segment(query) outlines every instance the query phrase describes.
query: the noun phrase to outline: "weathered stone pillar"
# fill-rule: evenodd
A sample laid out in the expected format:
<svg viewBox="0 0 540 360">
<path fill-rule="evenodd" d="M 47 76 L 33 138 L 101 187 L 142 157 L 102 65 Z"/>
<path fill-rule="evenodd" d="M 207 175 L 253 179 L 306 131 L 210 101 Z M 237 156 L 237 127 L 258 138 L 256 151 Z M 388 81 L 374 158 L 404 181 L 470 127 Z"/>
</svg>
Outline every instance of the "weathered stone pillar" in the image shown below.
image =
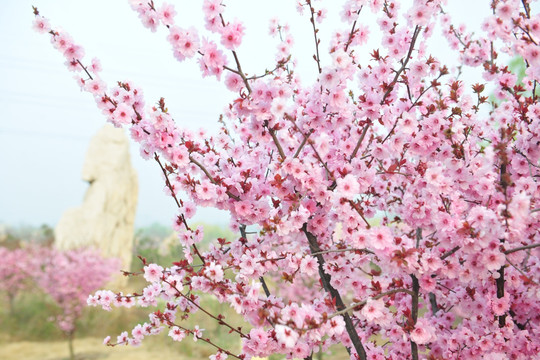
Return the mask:
<svg viewBox="0 0 540 360">
<path fill-rule="evenodd" d="M 133 245 L 134 227 L 138 190 L 138 183 L 136 171 L 131 165 L 128 140 L 122 129 L 118 129 L 108 124 L 91 139 L 82 172 L 82 178 L 90 184 L 85 196 L 82 205 L 76 208 L 68 209 L 62 216 L 55 229 L 55 246 L 60 249 L 70 249 L 82 247 L 92 247 L 98 249 L 103 256 L 120 258 L 122 270 L 130 270 Z M 113 283 L 121 286 L 127 282 L 119 275 Z"/>
</svg>

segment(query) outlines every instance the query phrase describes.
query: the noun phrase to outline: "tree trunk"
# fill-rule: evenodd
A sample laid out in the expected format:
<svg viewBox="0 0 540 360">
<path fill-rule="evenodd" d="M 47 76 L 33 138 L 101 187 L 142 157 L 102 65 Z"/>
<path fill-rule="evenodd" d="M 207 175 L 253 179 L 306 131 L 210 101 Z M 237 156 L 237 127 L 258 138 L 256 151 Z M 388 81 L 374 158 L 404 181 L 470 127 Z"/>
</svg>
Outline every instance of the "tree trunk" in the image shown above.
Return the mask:
<svg viewBox="0 0 540 360">
<path fill-rule="evenodd" d="M 74 336 L 74 332 L 72 331 L 68 333 L 68 338 L 69 356 L 70 360 L 75 360 L 74 349 L 73 344 Z"/>
</svg>

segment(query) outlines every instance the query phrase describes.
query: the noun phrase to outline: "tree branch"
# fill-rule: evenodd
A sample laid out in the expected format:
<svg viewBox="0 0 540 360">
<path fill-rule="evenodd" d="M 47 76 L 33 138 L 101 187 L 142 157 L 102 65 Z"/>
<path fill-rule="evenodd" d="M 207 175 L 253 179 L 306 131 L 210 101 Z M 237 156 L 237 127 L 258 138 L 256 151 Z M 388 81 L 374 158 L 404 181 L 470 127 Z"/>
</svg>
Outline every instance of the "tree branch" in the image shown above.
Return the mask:
<svg viewBox="0 0 540 360">
<path fill-rule="evenodd" d="M 496 279 L 497 293 L 497 298 L 503 298 L 504 296 L 504 287 L 505 281 L 504 277 L 505 273 L 504 268 L 505 270 L 505 265 L 503 265 L 503 267 L 502 265 L 498 271 L 499 275 L 500 276 Z M 505 326 L 506 322 L 506 314 L 502 314 L 504 315 L 498 316 L 499 327 L 501 328 Z"/>
<path fill-rule="evenodd" d="M 189 156 L 190 161 L 200 168 L 205 174 L 208 178 L 213 184 L 217 184 L 217 182 L 215 180 L 205 167 L 199 162 L 190 155 Z M 235 200 L 239 201 L 240 199 L 239 197 L 233 194 L 228 190 L 226 192 L 228 196 L 234 199 Z"/>
<path fill-rule="evenodd" d="M 399 293 L 405 293 L 414 296 L 414 292 L 410 290 L 402 288 L 398 288 L 400 289 L 393 289 L 382 293 L 371 298 L 370 300 L 377 300 L 383 297 L 394 294 Z M 329 316 L 329 318 L 331 318 L 347 313 L 352 310 L 353 310 L 358 307 L 366 305 L 368 300 L 364 300 L 364 301 L 359 302 L 351 305 Z"/>
<path fill-rule="evenodd" d="M 350 32 L 349 35 L 348 39 L 346 43 L 345 50 L 343 51 L 347 52 L 349 47 L 352 42 L 353 37 L 356 30 L 355 29 L 356 24 L 358 19 L 356 19 L 353 24 Z M 363 5 L 361 5 L 360 9 L 356 12 L 357 16 L 358 17 L 361 12 Z"/>
<path fill-rule="evenodd" d="M 301 134 L 304 135 L 304 138 L 302 142 L 297 150 L 294 155 L 293 158 L 297 158 L 303 148 L 308 140 L 309 137 L 314 131 L 312 128 L 307 135 Z"/>
<path fill-rule="evenodd" d="M 247 78 L 242 70 L 237 54 L 235 50 L 231 50 L 236 63 L 237 69 L 237 71 L 234 71 L 234 70 L 230 68 L 225 68 L 228 70 L 232 71 L 240 76 L 245 84 L 249 94 L 251 94 L 252 90 L 250 86 Z M 222 26 L 225 27 L 226 25 L 223 17 L 221 13 L 219 15 L 221 20 Z"/>
<path fill-rule="evenodd" d="M 419 290 L 419 282 L 415 275 L 411 274 L 413 291 L 411 311 L 411 315 L 414 325 L 416 325 L 418 317 Z M 412 360 L 419 360 L 418 350 L 418 346 L 415 342 L 411 340 L 410 342 L 411 346 Z"/>
<path fill-rule="evenodd" d="M 363 129 L 359 139 L 349 159 L 349 162 L 353 160 L 351 159 L 354 159 L 358 152 L 363 141 L 370 126 L 370 123 L 369 123 L 365 125 Z"/>
<path fill-rule="evenodd" d="M 273 140 L 282 159 L 286 159 L 286 156 L 282 147 L 277 137 L 276 132 L 274 129 L 270 129 L 268 126 L 268 130 Z"/>
<path fill-rule="evenodd" d="M 271 294 L 268 287 L 266 282 L 263 276 L 261 276 L 260 275 L 259 280 L 261 283 L 264 291 L 267 297 L 269 297 Z M 241 236 L 245 239 L 247 239 L 246 226 L 247 225 L 242 224 L 239 229 L 240 229 Z"/>
<path fill-rule="evenodd" d="M 345 309 L 345 306 L 339 293 L 331 284 L 331 276 L 325 272 L 324 267 L 325 262 L 322 255 L 318 254 L 316 257 L 318 261 L 318 265 L 319 275 L 324 288 L 335 302 L 337 310 L 341 311 Z M 343 316 L 346 326 L 346 330 L 357 353 L 360 359 L 361 360 L 367 360 L 367 355 L 356 330 L 349 315 L 345 312 Z M 307 223 L 304 223 L 302 229 L 306 236 L 307 237 L 311 253 L 313 254 L 321 252 L 317 239 L 314 235 L 307 230 Z M 347 349 L 350 354 L 350 350 L 348 347 Z"/>
<path fill-rule="evenodd" d="M 316 52 L 315 61 L 316 59 L 319 74 L 323 72 L 322 71 L 320 63 L 319 46 L 320 40 L 319 40 L 317 35 L 318 31 L 318 29 L 316 29 L 314 16 L 314 8 L 312 7 L 311 0 L 306 0 L 306 2 L 310 9 L 311 16 L 310 21 L 312 24 L 314 36 Z"/>
<path fill-rule="evenodd" d="M 443 260 L 447 258 L 452 255 L 460 249 L 460 246 L 457 246 L 452 249 L 446 252 L 442 255 L 441 255 L 440 259 Z"/>
<path fill-rule="evenodd" d="M 165 177 L 166 182 L 166 186 L 168 187 L 171 192 L 171 194 L 174 199 L 176 203 L 178 208 L 181 209 L 182 207 L 176 195 L 168 177 L 166 170 L 162 164 L 157 153 L 154 153 L 154 158 L 159 165 Z M 206 264 L 205 259 L 199 251 L 196 245 L 192 244 L 193 248 L 194 249 L 196 254 L 202 262 L 204 264 Z M 180 214 L 181 217 L 187 230 L 189 230 L 189 227 L 186 222 L 183 214 Z M 190 158 L 191 160 L 191 155 Z"/>
<path fill-rule="evenodd" d="M 524 250 L 531 249 L 535 248 L 540 247 L 540 243 L 536 243 L 538 244 L 533 244 L 525 246 L 523 246 L 509 250 L 508 250 L 503 253 L 507 255 L 518 251 Z"/>
</svg>

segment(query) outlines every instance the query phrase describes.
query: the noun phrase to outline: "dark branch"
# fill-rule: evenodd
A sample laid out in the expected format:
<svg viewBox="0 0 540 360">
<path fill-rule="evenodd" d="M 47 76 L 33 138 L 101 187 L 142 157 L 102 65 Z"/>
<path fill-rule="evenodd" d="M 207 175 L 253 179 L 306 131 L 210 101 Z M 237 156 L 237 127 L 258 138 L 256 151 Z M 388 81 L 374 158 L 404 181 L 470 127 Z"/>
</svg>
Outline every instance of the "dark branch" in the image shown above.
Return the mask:
<svg viewBox="0 0 540 360">
<path fill-rule="evenodd" d="M 330 281 L 331 279 L 330 275 L 325 272 L 324 267 L 325 261 L 318 243 L 317 238 L 307 230 L 307 223 L 304 223 L 302 229 L 306 236 L 307 237 L 311 253 L 316 254 L 318 265 L 319 275 L 324 288 L 330 295 L 335 302 L 337 310 L 340 311 L 346 309 L 339 292 L 332 286 Z M 343 316 L 346 326 L 346 330 L 357 353 L 360 359 L 361 360 L 367 360 L 367 355 L 350 317 L 348 313 L 344 313 Z M 350 354 L 350 350 L 348 347 L 347 349 Z"/>
</svg>

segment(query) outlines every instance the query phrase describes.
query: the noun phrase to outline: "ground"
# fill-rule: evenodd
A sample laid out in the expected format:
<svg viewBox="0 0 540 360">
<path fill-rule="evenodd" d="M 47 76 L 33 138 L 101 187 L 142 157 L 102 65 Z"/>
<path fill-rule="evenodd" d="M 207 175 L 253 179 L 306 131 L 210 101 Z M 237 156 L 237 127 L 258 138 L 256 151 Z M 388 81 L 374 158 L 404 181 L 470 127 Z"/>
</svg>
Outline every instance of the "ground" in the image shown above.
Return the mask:
<svg viewBox="0 0 540 360">
<path fill-rule="evenodd" d="M 77 360 L 96 360 L 100 359 L 115 360 L 145 360 L 152 359 L 167 360 L 171 359 L 180 360 L 194 358 L 182 356 L 179 352 L 167 347 L 159 346 L 155 344 L 144 344 L 137 348 L 135 347 L 120 346 L 112 348 L 102 345 L 102 339 L 94 338 L 84 338 L 82 339 L 76 339 L 74 344 Z M 0 347 L 0 359 L 5 360 L 68 360 L 69 356 L 68 347 L 66 341 L 58 341 L 36 342 L 23 341 L 4 344 Z"/>
</svg>

